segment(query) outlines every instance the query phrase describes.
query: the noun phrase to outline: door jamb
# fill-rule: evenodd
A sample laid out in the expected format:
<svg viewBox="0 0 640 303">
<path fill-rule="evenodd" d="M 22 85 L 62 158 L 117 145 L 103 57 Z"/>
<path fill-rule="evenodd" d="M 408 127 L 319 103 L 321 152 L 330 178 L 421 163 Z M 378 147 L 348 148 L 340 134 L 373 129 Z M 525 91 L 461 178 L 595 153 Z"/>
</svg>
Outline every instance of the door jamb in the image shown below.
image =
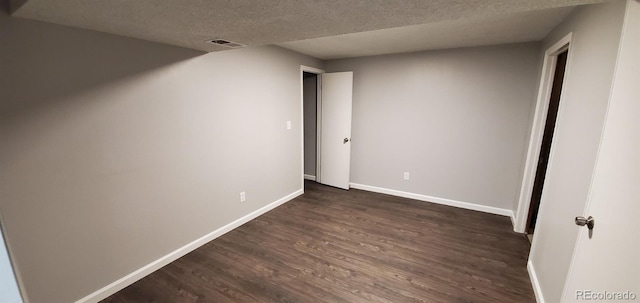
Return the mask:
<svg viewBox="0 0 640 303">
<path fill-rule="evenodd" d="M 325 71 L 318 68 L 301 65 L 300 68 L 300 75 L 301 101 L 301 156 L 302 160 L 301 167 L 301 187 L 304 192 L 304 82 L 303 77 L 305 72 L 313 73 L 317 75 L 316 98 L 316 104 L 317 108 L 316 113 L 316 183 L 321 181 L 320 163 L 321 127 L 321 88 L 322 80 L 321 74 L 325 73 Z"/>
<path fill-rule="evenodd" d="M 535 110 L 525 165 L 524 172 L 519 195 L 514 231 L 521 233 L 525 232 L 530 203 L 541 146 L 550 100 L 551 91 L 553 83 L 553 78 L 557 61 L 557 55 L 565 51 L 569 51 L 571 46 L 572 34 L 571 32 L 545 51 L 544 60 Z M 568 56 L 566 65 L 568 66 L 570 61 L 571 56 Z M 564 78 L 567 79 L 568 72 L 565 72 Z M 563 98 L 563 94 L 560 98 L 561 105 Z M 554 151 L 552 147 L 551 153 Z"/>
</svg>

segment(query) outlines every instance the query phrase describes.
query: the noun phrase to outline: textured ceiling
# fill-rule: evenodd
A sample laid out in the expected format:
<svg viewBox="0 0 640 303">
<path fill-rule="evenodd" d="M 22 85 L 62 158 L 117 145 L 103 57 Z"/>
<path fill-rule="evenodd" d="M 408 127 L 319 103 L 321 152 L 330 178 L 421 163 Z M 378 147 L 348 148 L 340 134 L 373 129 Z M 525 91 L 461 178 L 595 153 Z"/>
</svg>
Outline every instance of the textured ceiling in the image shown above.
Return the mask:
<svg viewBox="0 0 640 303">
<path fill-rule="evenodd" d="M 252 46 L 282 43 L 292 41 L 432 23 L 451 22 L 464 29 L 462 23 L 453 22 L 460 19 L 491 20 L 502 18 L 506 15 L 600 2 L 601 0 L 398 0 L 283 0 L 276 1 L 258 0 L 54 0 L 24 0 L 12 0 L 12 4 L 21 3 L 21 7 L 12 7 L 13 16 L 27 18 L 181 46 L 206 51 L 222 50 L 226 48 L 205 43 L 207 39 L 222 38 Z M 452 35 L 467 35 L 458 30 Z M 511 25 L 504 21 L 505 26 Z"/>
<path fill-rule="evenodd" d="M 378 30 L 296 41 L 278 44 L 279 46 L 322 59 L 331 59 L 366 56 L 428 50 L 514 43 L 537 41 L 541 40 L 570 13 L 573 7 L 560 8 L 514 13 L 485 18 L 471 18 Z"/>
</svg>

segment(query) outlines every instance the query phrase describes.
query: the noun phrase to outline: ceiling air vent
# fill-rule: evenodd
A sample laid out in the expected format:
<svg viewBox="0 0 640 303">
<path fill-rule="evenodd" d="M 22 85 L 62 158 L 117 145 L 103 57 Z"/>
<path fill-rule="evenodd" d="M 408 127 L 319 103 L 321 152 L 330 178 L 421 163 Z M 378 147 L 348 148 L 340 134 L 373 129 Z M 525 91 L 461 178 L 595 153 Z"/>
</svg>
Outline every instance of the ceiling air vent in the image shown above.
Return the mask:
<svg viewBox="0 0 640 303">
<path fill-rule="evenodd" d="M 246 45 L 239 43 L 226 40 L 222 39 L 213 39 L 211 40 L 207 40 L 208 43 L 214 44 L 230 48 L 239 48 L 246 47 Z"/>
</svg>

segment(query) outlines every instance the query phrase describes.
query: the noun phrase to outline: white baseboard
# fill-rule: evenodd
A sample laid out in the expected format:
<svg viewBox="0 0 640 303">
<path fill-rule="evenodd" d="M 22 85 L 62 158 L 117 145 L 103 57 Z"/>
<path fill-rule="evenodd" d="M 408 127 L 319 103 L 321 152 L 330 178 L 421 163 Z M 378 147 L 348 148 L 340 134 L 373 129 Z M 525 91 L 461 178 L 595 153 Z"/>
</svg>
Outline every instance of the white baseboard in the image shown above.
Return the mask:
<svg viewBox="0 0 640 303">
<path fill-rule="evenodd" d="M 255 211 L 252 212 L 188 244 L 150 263 L 131 273 L 108 285 L 92 293 L 75 302 L 77 303 L 89 303 L 98 302 L 126 287 L 157 270 L 218 237 L 275 208 L 303 194 L 303 188 L 292 193 Z"/>
<path fill-rule="evenodd" d="M 352 188 L 375 192 L 418 200 L 451 206 L 466 209 L 484 212 L 494 214 L 511 217 L 513 222 L 513 210 L 499 208 L 454 200 L 429 196 L 425 195 L 406 192 L 378 187 L 354 183 L 350 183 L 350 187 Z"/>
<path fill-rule="evenodd" d="M 316 176 L 308 175 L 309 174 L 304 174 L 304 179 L 314 181 L 316 181 Z"/>
<path fill-rule="evenodd" d="M 542 295 L 542 291 L 539 282 L 534 268 L 530 259 L 527 263 L 527 268 L 530 278 L 534 292 L 536 300 L 537 303 L 545 303 L 544 296 Z"/>
</svg>

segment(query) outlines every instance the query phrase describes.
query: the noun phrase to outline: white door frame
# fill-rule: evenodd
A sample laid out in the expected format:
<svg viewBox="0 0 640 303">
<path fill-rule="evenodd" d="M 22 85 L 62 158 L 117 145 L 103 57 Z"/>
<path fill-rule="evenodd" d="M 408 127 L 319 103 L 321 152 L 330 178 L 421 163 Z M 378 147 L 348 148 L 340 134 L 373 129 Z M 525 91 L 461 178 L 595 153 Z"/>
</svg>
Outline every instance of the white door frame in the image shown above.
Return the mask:
<svg viewBox="0 0 640 303">
<path fill-rule="evenodd" d="M 536 174 L 543 135 L 546 122 L 557 59 L 558 54 L 570 49 L 572 34 L 571 32 L 549 48 L 545 52 L 541 78 L 533 122 L 526 159 L 524 173 L 520 191 L 515 223 L 514 227 L 514 231 L 524 234 L 526 227 L 526 223 L 529 213 L 530 202 Z M 560 116 L 564 97 L 561 93 L 560 100 L 560 107 L 558 111 L 558 116 Z M 572 56 L 568 56 L 566 64 L 568 66 Z M 567 72 L 565 72 L 564 79 L 567 79 Z M 551 152 L 553 154 L 553 142 Z M 563 87 L 565 82 L 563 80 Z"/>
<path fill-rule="evenodd" d="M 313 73 L 317 75 L 316 96 L 316 102 L 317 106 L 316 115 L 316 153 L 316 182 L 320 182 L 321 176 L 320 166 L 321 122 L 321 84 L 322 84 L 320 75 L 326 72 L 322 69 L 301 65 L 300 70 L 301 106 L 301 150 L 302 160 L 301 179 L 304 183 L 304 110 L 304 84 L 303 80 L 304 72 Z M 301 184 L 301 187 L 304 191 L 304 184 Z"/>
</svg>

